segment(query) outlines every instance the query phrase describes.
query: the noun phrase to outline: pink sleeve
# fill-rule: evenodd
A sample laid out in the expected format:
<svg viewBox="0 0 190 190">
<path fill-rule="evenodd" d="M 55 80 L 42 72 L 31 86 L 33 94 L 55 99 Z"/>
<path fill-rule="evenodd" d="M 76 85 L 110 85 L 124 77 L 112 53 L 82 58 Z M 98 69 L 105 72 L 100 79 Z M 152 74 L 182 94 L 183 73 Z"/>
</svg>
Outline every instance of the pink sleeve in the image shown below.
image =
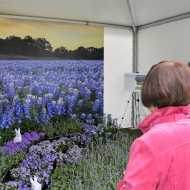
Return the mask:
<svg viewBox="0 0 190 190">
<path fill-rule="evenodd" d="M 138 139 L 132 144 L 132 146 L 130 152 L 128 166 L 127 164 L 127 168 L 124 172 L 124 176 L 123 179 L 118 182 L 117 186 L 117 190 L 156 190 L 156 187 L 158 183 L 158 176 L 156 158 L 153 154 L 150 148 L 142 141 Z"/>
</svg>

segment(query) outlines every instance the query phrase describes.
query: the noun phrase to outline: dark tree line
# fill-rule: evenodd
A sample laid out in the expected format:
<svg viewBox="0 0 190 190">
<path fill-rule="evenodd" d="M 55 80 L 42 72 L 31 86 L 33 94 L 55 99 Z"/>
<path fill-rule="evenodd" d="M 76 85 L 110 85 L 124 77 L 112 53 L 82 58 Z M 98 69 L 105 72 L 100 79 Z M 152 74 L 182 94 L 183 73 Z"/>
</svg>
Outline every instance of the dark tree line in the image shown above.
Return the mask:
<svg viewBox="0 0 190 190">
<path fill-rule="evenodd" d="M 15 36 L 10 36 L 5 39 L 0 39 L 0 55 L 22 56 L 31 57 L 48 58 L 53 57 L 63 59 L 103 59 L 104 50 L 102 46 L 102 48 L 97 48 L 91 47 L 87 48 L 83 47 L 79 47 L 75 50 L 69 50 L 63 46 L 55 49 L 54 51 L 51 44 L 47 39 L 43 38 L 40 38 L 34 39 L 30 36 L 27 36 L 22 39 L 22 38 Z"/>
</svg>

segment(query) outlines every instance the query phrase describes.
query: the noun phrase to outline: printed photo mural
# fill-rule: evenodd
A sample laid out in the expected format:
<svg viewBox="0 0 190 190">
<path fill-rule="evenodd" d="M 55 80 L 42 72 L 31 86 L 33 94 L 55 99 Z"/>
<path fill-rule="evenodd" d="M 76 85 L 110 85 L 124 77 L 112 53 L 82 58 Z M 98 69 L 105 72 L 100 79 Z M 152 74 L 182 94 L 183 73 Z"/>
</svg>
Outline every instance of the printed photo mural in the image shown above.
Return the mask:
<svg viewBox="0 0 190 190">
<path fill-rule="evenodd" d="M 12 188 L 21 190 L 26 189 L 35 189 L 34 186 L 38 187 L 38 190 L 51 188 L 52 185 L 51 178 L 56 166 L 66 163 L 77 163 L 81 156 L 81 148 L 86 146 L 90 141 L 91 137 L 98 129 L 99 124 L 102 123 L 103 115 L 103 75 L 104 61 L 103 63 L 104 51 L 103 44 L 104 32 L 103 28 L 82 25 L 70 24 L 65 24 L 58 22 L 34 21 L 23 19 L 9 19 L 1 18 L 0 21 L 0 190 Z"/>
</svg>

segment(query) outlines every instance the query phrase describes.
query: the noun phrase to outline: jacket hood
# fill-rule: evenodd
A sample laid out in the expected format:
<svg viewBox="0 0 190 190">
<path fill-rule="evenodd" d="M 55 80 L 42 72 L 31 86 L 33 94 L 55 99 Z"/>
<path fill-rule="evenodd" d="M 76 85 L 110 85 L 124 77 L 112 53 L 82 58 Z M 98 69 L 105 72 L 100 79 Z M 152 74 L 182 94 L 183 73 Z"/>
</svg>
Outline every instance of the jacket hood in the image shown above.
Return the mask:
<svg viewBox="0 0 190 190">
<path fill-rule="evenodd" d="M 144 133 L 146 132 L 156 125 L 159 124 L 165 123 L 174 122 L 178 120 L 190 118 L 190 104 L 186 106 L 172 106 L 168 107 L 160 108 L 156 110 L 150 114 L 139 124 L 138 128 Z"/>
</svg>

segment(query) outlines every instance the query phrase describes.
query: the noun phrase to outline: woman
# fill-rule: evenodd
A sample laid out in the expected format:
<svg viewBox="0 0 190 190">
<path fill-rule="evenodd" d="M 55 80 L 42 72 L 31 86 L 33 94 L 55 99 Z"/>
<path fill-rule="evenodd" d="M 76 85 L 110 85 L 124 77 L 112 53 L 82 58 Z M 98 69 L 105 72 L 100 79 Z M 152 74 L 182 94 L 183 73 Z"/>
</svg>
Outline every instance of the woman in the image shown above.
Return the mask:
<svg viewBox="0 0 190 190">
<path fill-rule="evenodd" d="M 162 61 L 151 68 L 145 79 L 142 90 L 142 101 L 145 106 L 149 108 L 152 113 L 144 119 L 144 121 L 138 126 L 143 133 L 141 137 L 136 139 L 132 145 L 129 156 L 129 161 L 122 180 L 117 184 L 117 190 L 190 190 L 190 104 L 190 68 L 186 65 L 182 63 L 174 61 Z"/>
</svg>

